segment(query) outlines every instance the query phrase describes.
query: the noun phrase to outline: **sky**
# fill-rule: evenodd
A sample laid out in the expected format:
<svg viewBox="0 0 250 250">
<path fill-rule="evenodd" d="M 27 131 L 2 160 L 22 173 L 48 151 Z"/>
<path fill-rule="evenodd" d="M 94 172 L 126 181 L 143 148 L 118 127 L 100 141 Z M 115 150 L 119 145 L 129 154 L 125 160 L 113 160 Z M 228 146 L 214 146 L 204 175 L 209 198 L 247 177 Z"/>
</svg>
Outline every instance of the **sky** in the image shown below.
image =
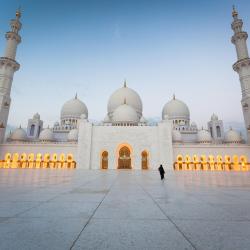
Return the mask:
<svg viewBox="0 0 250 250">
<path fill-rule="evenodd" d="M 241 97 L 241 91 L 237 73 L 233 71 L 232 65 L 236 60 L 236 54 L 234 46 L 231 42 L 232 5 L 235 4 L 240 16 L 244 22 L 244 30 L 250 31 L 250 0 L 221 0 L 177 1 L 157 0 L 145 1 L 77 0 L 0 0 L 0 55 L 3 55 L 6 43 L 4 36 L 6 31 L 10 31 L 9 20 L 15 16 L 15 11 L 20 4 L 22 11 L 22 29 L 20 33 L 23 41 L 18 47 L 16 60 L 21 64 L 20 70 L 15 73 L 11 93 L 12 101 L 9 119 L 9 125 L 26 127 L 28 119 L 38 112 L 46 126 L 60 120 L 60 111 L 63 104 L 77 93 L 79 98 L 88 106 L 90 120 L 101 120 L 106 116 L 108 99 L 113 92 L 122 86 L 125 78 L 128 86 L 137 91 L 143 101 L 143 113 L 146 118 L 160 117 L 164 104 L 172 98 L 173 94 L 188 105 L 191 115 L 191 121 L 195 121 L 199 127 L 206 125 L 213 112 L 226 122 L 234 122 L 243 123 L 243 118 L 240 101 Z"/>
</svg>

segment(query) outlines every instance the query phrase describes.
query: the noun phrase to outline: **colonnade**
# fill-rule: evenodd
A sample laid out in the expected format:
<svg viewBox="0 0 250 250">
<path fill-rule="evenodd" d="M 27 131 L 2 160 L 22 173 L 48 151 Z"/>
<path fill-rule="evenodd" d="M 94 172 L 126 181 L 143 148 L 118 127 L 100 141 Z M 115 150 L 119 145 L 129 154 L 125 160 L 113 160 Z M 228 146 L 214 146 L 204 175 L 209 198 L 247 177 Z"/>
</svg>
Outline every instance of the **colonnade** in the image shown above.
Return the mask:
<svg viewBox="0 0 250 250">
<path fill-rule="evenodd" d="M 0 160 L 0 168 L 69 168 L 71 169 L 76 168 L 76 162 L 72 154 L 59 154 L 59 155 L 55 153 L 53 154 L 48 154 L 50 153 L 43 154 L 39 153 L 35 155 L 34 153 L 27 154 L 25 153 L 20 154 L 16 153 L 12 154 L 8 153 L 5 156 L 4 160 Z"/>
<path fill-rule="evenodd" d="M 174 163 L 174 170 L 180 171 L 181 170 L 190 170 L 211 171 L 250 171 L 250 164 L 248 161 L 246 156 L 244 155 L 239 156 L 237 155 L 229 156 L 231 155 L 223 155 L 225 156 L 219 155 L 216 156 L 212 155 L 200 155 L 202 156 L 194 155 L 192 157 L 189 155 L 182 156 L 184 155 L 178 155 L 175 162 Z"/>
</svg>

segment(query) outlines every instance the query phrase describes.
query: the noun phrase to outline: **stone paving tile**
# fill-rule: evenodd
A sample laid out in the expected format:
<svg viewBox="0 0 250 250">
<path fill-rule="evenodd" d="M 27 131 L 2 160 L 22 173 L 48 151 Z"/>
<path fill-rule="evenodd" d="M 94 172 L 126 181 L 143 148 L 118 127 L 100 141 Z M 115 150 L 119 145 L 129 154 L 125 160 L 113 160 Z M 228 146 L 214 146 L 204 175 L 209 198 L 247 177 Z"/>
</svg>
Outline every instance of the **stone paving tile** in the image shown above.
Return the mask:
<svg viewBox="0 0 250 250">
<path fill-rule="evenodd" d="M 189 242 L 183 237 L 169 221 L 165 220 L 112 220 L 92 219 L 73 247 L 73 249 L 103 249 L 101 250 L 110 249 L 115 250 L 142 249 L 147 250 L 162 249 L 166 250 L 167 249 L 171 250 L 176 249 L 193 249 Z"/>
<path fill-rule="evenodd" d="M 47 218 L 52 218 L 57 217 L 66 218 L 71 217 L 82 218 L 86 218 L 90 217 L 90 216 L 99 204 L 99 202 L 58 202 L 50 201 L 52 202 L 48 202 L 44 203 L 37 207 L 21 214 L 20 217 L 29 217 L 42 218 L 40 217 Z"/>
<path fill-rule="evenodd" d="M 87 221 L 87 219 L 83 218 L 61 218 L 58 217 L 54 218 L 13 218 L 0 224 L 0 249 L 3 250 L 43 250 L 47 249 L 60 250 L 68 250 L 77 236 L 81 229 L 83 228 Z"/>
<path fill-rule="evenodd" d="M 39 202 L 24 202 L 20 201 L 16 202 L 6 202 L 1 200 L 0 205 L 0 217 L 12 217 L 23 212 L 28 210 L 34 207 L 36 207 L 41 203 Z"/>
<path fill-rule="evenodd" d="M 206 250 L 212 250 L 216 249 L 227 250 L 250 250 L 250 221 L 220 221 L 219 223 L 214 221 L 187 220 L 173 219 L 176 224 L 180 229 L 190 240 L 194 244 L 197 249 Z"/>
</svg>

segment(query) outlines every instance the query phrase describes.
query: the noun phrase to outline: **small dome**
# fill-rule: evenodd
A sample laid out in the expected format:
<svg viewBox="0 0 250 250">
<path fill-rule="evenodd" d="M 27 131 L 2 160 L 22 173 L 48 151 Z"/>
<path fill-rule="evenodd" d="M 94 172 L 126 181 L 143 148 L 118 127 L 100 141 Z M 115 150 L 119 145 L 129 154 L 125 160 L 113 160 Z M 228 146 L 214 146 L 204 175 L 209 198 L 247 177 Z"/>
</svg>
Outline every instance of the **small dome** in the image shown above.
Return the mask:
<svg viewBox="0 0 250 250">
<path fill-rule="evenodd" d="M 162 119 L 165 119 L 166 114 L 167 115 L 169 119 L 182 119 L 189 120 L 190 116 L 190 113 L 187 105 L 183 102 L 175 98 L 175 96 L 174 95 L 173 99 L 164 105 L 162 113 Z"/>
<path fill-rule="evenodd" d="M 43 130 L 42 130 L 39 137 L 39 140 L 44 141 L 54 141 L 54 135 L 51 129 L 47 128 Z"/>
<path fill-rule="evenodd" d="M 231 128 L 230 129 L 230 130 L 226 132 L 225 137 L 225 142 L 228 143 L 241 143 L 242 139 L 240 134 L 236 131 Z"/>
<path fill-rule="evenodd" d="M 217 115 L 213 113 L 212 117 L 211 115 L 211 120 L 213 121 L 217 121 L 218 120 L 218 116 Z"/>
<path fill-rule="evenodd" d="M 132 89 L 127 87 L 125 82 L 123 87 L 117 90 L 110 96 L 107 109 L 108 109 L 108 114 L 112 116 L 113 112 L 121 105 L 124 103 L 124 99 L 126 99 L 127 104 L 134 108 L 137 113 L 138 113 L 139 117 L 141 117 L 143 108 L 142 106 L 142 102 L 140 96 Z"/>
<path fill-rule="evenodd" d="M 138 116 L 134 108 L 129 105 L 125 103 L 122 105 L 121 105 L 114 111 L 112 121 L 115 123 L 127 123 L 125 122 L 132 123 L 138 123 L 139 121 Z"/>
<path fill-rule="evenodd" d="M 192 122 L 191 125 L 192 128 L 197 128 L 197 124 L 194 122 Z"/>
<path fill-rule="evenodd" d="M 212 139 L 210 133 L 206 130 L 202 128 L 199 132 L 198 130 L 197 138 L 197 142 L 202 143 L 211 143 Z"/>
<path fill-rule="evenodd" d="M 56 127 L 60 126 L 59 122 L 55 122 L 54 125 L 54 127 Z"/>
<path fill-rule="evenodd" d="M 78 130 L 76 129 L 72 129 L 68 134 L 68 138 L 67 136 L 68 141 L 78 141 Z"/>
<path fill-rule="evenodd" d="M 77 118 L 77 119 L 81 118 L 81 115 L 84 114 L 85 114 L 86 117 L 88 117 L 88 110 L 85 104 L 77 98 L 77 95 L 76 97 L 66 102 L 63 106 L 61 110 L 61 119 L 70 118 Z"/>
<path fill-rule="evenodd" d="M 181 134 L 179 130 L 173 130 L 172 133 L 172 141 L 175 142 L 182 142 L 182 138 Z"/>
<path fill-rule="evenodd" d="M 26 141 L 27 139 L 27 134 L 25 130 L 21 128 L 21 125 L 19 128 L 15 129 L 11 135 L 10 136 L 10 140 L 13 141 Z"/>
<path fill-rule="evenodd" d="M 106 115 L 103 121 L 105 123 L 109 123 L 110 122 L 110 118 L 109 115 Z"/>
<path fill-rule="evenodd" d="M 143 115 L 140 119 L 140 123 L 147 123 L 147 121 Z"/>
<path fill-rule="evenodd" d="M 88 119 L 87 118 L 86 114 L 82 114 L 80 117 L 80 119 L 84 120 Z"/>
<path fill-rule="evenodd" d="M 35 113 L 37 114 L 34 114 L 33 119 L 36 120 L 40 120 L 40 116 L 39 113 Z"/>
</svg>

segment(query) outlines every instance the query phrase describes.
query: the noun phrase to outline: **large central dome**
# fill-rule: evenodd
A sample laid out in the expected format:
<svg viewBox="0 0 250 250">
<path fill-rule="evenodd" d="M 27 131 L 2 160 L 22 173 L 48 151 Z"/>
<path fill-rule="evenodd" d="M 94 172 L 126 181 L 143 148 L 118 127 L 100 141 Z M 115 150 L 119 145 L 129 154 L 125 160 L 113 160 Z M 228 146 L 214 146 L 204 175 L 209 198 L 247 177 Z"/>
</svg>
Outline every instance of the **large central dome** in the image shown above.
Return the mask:
<svg viewBox="0 0 250 250">
<path fill-rule="evenodd" d="M 126 99 L 127 106 L 128 105 L 129 105 L 134 108 L 137 113 L 139 118 L 142 116 L 142 109 L 143 111 L 142 102 L 140 96 L 132 89 L 127 87 L 125 82 L 123 87 L 117 90 L 113 93 L 109 99 L 108 104 L 108 108 L 107 106 L 108 112 L 108 114 L 111 118 L 113 115 L 113 111 L 114 113 L 115 109 L 124 104 L 124 100 Z"/>
</svg>

